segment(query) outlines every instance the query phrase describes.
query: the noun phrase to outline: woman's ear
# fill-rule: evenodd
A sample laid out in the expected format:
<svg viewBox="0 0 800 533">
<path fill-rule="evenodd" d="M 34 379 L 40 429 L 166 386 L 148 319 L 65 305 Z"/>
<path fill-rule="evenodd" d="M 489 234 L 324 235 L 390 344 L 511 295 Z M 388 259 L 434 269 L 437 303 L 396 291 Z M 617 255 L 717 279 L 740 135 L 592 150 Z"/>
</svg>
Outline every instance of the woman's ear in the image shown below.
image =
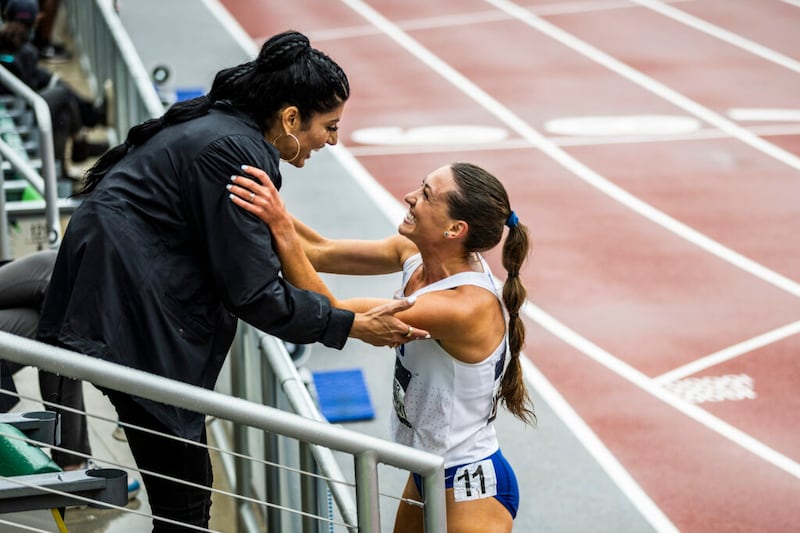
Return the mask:
<svg viewBox="0 0 800 533">
<path fill-rule="evenodd" d="M 452 223 L 449 228 L 447 232 L 450 237 L 457 238 L 463 238 L 467 235 L 468 225 L 464 220 L 459 220 Z"/>
<path fill-rule="evenodd" d="M 287 132 L 295 131 L 299 126 L 300 120 L 299 109 L 295 106 L 286 106 L 280 111 L 283 128 Z"/>
</svg>

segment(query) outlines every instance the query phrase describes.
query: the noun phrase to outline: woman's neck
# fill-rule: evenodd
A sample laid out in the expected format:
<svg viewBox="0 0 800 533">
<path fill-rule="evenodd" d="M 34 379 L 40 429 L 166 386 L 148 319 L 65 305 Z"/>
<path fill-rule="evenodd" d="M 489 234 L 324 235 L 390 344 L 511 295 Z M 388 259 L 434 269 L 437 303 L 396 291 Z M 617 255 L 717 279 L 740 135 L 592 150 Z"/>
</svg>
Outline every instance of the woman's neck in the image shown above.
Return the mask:
<svg viewBox="0 0 800 533">
<path fill-rule="evenodd" d="M 415 273 L 418 277 L 417 282 L 421 287 L 426 286 L 459 273 L 465 272 L 482 271 L 482 268 L 478 254 L 474 252 L 468 252 L 466 256 L 462 255 L 453 255 L 445 256 L 433 250 L 426 253 L 421 251 L 422 263 L 421 267 Z"/>
</svg>

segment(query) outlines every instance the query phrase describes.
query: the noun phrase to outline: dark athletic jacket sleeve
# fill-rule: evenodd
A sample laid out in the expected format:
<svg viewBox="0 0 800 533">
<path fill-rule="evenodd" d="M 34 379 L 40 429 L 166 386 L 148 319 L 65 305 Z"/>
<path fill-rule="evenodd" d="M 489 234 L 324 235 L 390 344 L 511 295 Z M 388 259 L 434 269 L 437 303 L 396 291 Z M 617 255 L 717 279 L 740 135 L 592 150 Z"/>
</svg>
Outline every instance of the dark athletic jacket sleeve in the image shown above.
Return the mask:
<svg viewBox="0 0 800 533">
<path fill-rule="evenodd" d="M 193 225 L 199 249 L 207 250 L 210 272 L 222 302 L 229 311 L 261 330 L 291 342 L 300 343 L 321 342 L 329 347 L 340 348 L 345 344 L 354 316 L 351 312 L 331 307 L 329 300 L 320 294 L 296 288 L 280 276 L 280 263 L 272 245 L 271 235 L 265 224 L 231 202 L 226 186 L 232 173 L 241 174 L 240 165 L 247 164 L 263 168 L 280 185 L 280 173 L 275 159 L 265 158 L 264 141 L 247 135 L 223 137 L 211 144 L 197 156 L 181 191 L 189 223 Z"/>
</svg>

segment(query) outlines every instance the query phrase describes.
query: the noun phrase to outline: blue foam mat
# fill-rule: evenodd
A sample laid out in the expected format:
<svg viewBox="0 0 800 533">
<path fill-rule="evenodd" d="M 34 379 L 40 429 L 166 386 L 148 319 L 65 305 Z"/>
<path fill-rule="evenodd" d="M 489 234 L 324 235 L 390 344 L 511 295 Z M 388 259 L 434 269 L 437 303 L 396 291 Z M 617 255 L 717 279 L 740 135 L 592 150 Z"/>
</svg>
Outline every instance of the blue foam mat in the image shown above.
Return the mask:
<svg viewBox="0 0 800 533">
<path fill-rule="evenodd" d="M 345 370 L 319 371 L 312 373 L 314 384 L 317 394 L 321 412 L 329 422 L 333 423 L 374 419 L 375 414 L 363 374 L 360 369 L 349 369 Z"/>
</svg>

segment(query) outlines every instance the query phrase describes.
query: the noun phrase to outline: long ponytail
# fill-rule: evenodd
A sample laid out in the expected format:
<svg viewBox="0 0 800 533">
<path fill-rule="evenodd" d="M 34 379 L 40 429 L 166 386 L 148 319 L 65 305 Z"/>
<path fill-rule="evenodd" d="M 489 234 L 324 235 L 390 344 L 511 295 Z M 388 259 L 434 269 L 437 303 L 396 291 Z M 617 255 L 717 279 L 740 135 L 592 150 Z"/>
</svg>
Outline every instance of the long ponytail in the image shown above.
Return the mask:
<svg viewBox="0 0 800 533">
<path fill-rule="evenodd" d="M 502 263 L 508 274 L 502 290 L 502 298 L 509 315 L 508 327 L 510 360 L 502 380 L 500 390 L 501 403 L 515 416 L 526 423 L 535 425 L 536 421 L 533 405 L 523 378 L 519 356 L 525 341 L 525 326 L 518 314 L 527 297 L 527 292 L 519 277 L 520 271 L 529 254 L 530 244 L 528 228 L 518 220 L 517 216 L 511 209 L 507 193 L 501 182 L 489 172 L 471 163 L 458 162 L 450 164 L 457 190 L 448 195 L 448 206 L 451 218 L 467 221 L 470 229 L 464 243 L 467 252 L 482 251 L 494 248 L 502 239 L 504 226 L 508 226 L 508 233 L 502 248 Z"/>
<path fill-rule="evenodd" d="M 520 360 L 520 353 L 525 342 L 525 327 L 519 312 L 527 297 L 527 291 L 520 279 L 519 272 L 529 252 L 529 237 L 528 228 L 517 220 L 516 214 L 512 211 L 508 218 L 509 232 L 503 245 L 502 262 L 508 276 L 503 286 L 503 300 L 509 315 L 508 329 L 510 360 L 502 381 L 500 393 L 504 405 L 514 415 L 525 422 L 535 425 L 536 421 L 533 405 L 523 378 Z"/>
</svg>

